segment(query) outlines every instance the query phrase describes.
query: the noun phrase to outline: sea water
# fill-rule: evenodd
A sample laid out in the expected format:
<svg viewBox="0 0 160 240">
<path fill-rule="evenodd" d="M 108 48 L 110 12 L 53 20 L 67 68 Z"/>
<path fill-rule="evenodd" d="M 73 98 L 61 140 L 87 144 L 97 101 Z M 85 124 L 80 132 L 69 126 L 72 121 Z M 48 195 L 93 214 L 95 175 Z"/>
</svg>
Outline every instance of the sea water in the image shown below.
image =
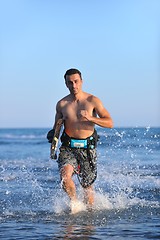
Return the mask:
<svg viewBox="0 0 160 240">
<path fill-rule="evenodd" d="M 50 160 L 50 145 L 46 139 L 46 135 L 49 129 L 0 129 L 0 239 L 43 239 L 106 239 L 160 239 L 160 128 L 147 128 L 118 128 L 110 129 L 96 128 L 100 137 L 97 148 L 98 154 L 98 174 L 97 179 L 94 185 L 95 191 L 95 199 L 94 210 L 91 212 L 83 211 L 73 215 L 69 213 L 69 200 L 61 187 L 58 169 L 56 160 Z M 83 192 L 76 176 L 74 176 L 79 200 L 83 199 Z"/>
</svg>

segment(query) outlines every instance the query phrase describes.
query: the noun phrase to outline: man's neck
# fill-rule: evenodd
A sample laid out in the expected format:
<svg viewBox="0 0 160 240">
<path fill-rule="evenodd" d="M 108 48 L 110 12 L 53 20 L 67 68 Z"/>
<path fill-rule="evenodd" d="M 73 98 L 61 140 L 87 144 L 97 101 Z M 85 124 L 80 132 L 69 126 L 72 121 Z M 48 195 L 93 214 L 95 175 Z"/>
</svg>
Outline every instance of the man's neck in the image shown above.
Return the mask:
<svg viewBox="0 0 160 240">
<path fill-rule="evenodd" d="M 74 101 L 78 101 L 82 99 L 83 93 L 82 91 L 76 94 L 71 94 L 72 97 Z"/>
</svg>

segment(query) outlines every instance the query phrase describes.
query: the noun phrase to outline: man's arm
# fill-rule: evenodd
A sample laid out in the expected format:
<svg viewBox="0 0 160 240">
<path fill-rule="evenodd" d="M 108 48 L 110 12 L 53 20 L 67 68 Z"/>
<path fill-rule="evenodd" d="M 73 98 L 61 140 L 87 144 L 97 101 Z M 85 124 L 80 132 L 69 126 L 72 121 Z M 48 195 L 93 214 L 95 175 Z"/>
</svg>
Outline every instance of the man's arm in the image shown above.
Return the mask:
<svg viewBox="0 0 160 240">
<path fill-rule="evenodd" d="M 53 127 L 47 134 L 47 138 L 49 143 L 52 143 L 53 137 L 54 137 L 57 124 L 58 123 L 59 126 L 59 123 L 58 122 L 60 121 L 60 123 L 62 119 L 62 115 L 59 110 L 59 105 L 58 107 L 59 103 L 57 103 L 56 108 L 56 112 L 55 119 Z"/>
<path fill-rule="evenodd" d="M 94 97 L 93 101 L 95 108 L 94 108 L 98 116 L 99 117 L 92 116 L 85 110 L 81 110 L 81 116 L 85 118 L 89 121 L 95 124 L 101 126 L 99 127 L 112 128 L 113 126 L 113 122 L 111 117 L 109 113 L 105 108 L 102 103 L 101 100 L 96 97 Z"/>
<path fill-rule="evenodd" d="M 61 114 L 60 107 L 60 102 L 58 102 L 56 106 L 56 108 L 55 121 L 53 127 L 54 130 L 55 128 L 55 127 L 57 123 L 57 122 L 59 119 L 63 119 L 62 112 Z"/>
</svg>

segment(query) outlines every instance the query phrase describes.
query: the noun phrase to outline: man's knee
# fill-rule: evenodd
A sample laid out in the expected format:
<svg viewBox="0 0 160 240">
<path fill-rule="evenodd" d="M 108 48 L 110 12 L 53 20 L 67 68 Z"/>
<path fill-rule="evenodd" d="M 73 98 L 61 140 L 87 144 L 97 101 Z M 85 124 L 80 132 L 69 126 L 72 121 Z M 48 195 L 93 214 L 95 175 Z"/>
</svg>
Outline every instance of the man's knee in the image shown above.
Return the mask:
<svg viewBox="0 0 160 240">
<path fill-rule="evenodd" d="M 73 166 L 69 164 L 66 165 L 62 167 L 60 172 L 62 177 L 65 178 L 71 178 L 73 174 L 74 170 Z"/>
<path fill-rule="evenodd" d="M 72 179 L 73 171 L 74 171 L 72 166 L 68 164 L 64 166 L 63 167 L 60 172 L 62 182 L 62 186 L 64 187 L 68 184 L 69 184 Z"/>
</svg>

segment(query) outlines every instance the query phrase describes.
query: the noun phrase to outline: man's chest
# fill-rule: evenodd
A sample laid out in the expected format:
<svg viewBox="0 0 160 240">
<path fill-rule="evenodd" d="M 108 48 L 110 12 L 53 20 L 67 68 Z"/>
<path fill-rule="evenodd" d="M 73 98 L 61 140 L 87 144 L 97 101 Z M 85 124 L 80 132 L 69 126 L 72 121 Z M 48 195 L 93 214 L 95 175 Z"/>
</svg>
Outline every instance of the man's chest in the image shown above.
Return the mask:
<svg viewBox="0 0 160 240">
<path fill-rule="evenodd" d="M 74 114 L 76 116 L 78 116 L 81 110 L 85 110 L 89 112 L 91 115 L 93 111 L 93 106 L 90 102 L 86 101 L 81 101 L 83 102 L 72 102 L 67 104 L 63 107 L 62 112 L 64 116 L 69 116 L 67 117 L 72 116 L 73 118 Z"/>
</svg>

